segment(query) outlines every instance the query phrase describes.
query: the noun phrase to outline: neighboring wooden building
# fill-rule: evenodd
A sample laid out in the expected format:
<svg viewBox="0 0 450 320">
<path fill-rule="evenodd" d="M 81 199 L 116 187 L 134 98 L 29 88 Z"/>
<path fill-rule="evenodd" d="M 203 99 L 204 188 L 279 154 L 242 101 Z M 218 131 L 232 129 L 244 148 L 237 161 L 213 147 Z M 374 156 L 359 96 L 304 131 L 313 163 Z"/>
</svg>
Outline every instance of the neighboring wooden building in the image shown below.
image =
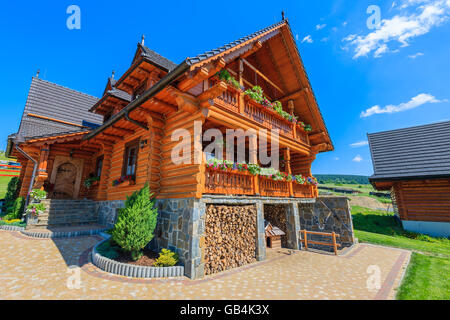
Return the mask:
<svg viewBox="0 0 450 320">
<path fill-rule="evenodd" d="M 202 265 L 205 249 L 195 248 L 210 231 L 191 227 L 204 218 L 204 203 L 219 203 L 231 205 L 255 204 L 261 209 L 264 203 L 282 203 L 292 207 L 288 213 L 297 217 L 288 221 L 298 221 L 298 202 L 313 202 L 319 193 L 314 183 L 301 184 L 287 179 L 277 180 L 236 170 L 215 170 L 207 166 L 200 137 L 207 129 L 214 128 L 223 133 L 228 129 L 279 130 L 279 143 L 280 159 L 286 173 L 311 177 L 311 165 L 318 153 L 334 150 L 333 146 L 311 86 L 288 22 L 282 21 L 216 49 L 185 60 L 177 65 L 146 47 L 143 41 L 138 44 L 130 67 L 119 79 L 109 78 L 101 99 L 93 98 L 89 107 L 83 107 L 83 117 L 64 116 L 55 105 L 51 114 L 41 120 L 72 126 L 72 130 L 26 134 L 20 131 L 8 140 L 8 153 L 16 156 L 23 166 L 21 195 L 25 197 L 30 188 L 45 188 L 53 199 L 88 199 L 95 202 L 100 216 L 105 218 L 106 223 L 114 223 L 116 208 L 132 193 L 148 183 L 158 202 L 161 223 L 155 237 L 158 246 L 176 250 L 189 270 L 187 275 L 196 276 L 203 273 Z M 252 99 L 243 91 L 260 85 L 269 101 L 281 101 L 284 115 Z M 172 138 L 181 128 L 192 136 L 182 144 L 188 149 L 181 163 L 174 163 L 171 158 L 174 147 L 181 143 Z M 265 244 L 263 222 L 257 234 L 259 246 L 256 255 L 260 260 L 264 256 L 262 248 Z M 298 247 L 298 222 L 291 224 L 291 247 Z M 249 153 L 249 137 L 244 142 L 248 162 L 254 162 L 257 152 Z M 43 101 L 49 102 L 56 93 L 42 89 Z M 73 94 L 70 101 L 63 103 L 75 106 L 79 101 L 78 94 Z M 100 180 L 88 189 L 83 182 L 96 177 Z M 217 73 L 225 70 L 235 81 L 219 77 Z M 103 121 L 99 128 L 91 124 L 101 117 Z M 25 109 L 24 118 L 33 117 L 32 112 Z M 267 134 L 268 145 L 266 150 L 272 145 L 271 136 Z M 299 122 L 292 121 L 293 116 L 298 117 Z M 35 164 L 37 168 L 34 178 L 33 171 Z M 43 81 L 34 78 L 33 83 Z M 196 123 L 201 125 L 199 133 Z M 30 90 L 30 100 L 34 93 Z M 199 235 L 200 230 L 207 234 Z M 233 262 L 226 265 L 239 265 Z"/>
<path fill-rule="evenodd" d="M 402 221 L 404 229 L 411 231 L 446 237 L 450 236 L 450 121 L 377 133 L 368 135 L 374 170 L 374 175 L 369 179 L 376 190 L 390 190 L 396 213 Z"/>
</svg>

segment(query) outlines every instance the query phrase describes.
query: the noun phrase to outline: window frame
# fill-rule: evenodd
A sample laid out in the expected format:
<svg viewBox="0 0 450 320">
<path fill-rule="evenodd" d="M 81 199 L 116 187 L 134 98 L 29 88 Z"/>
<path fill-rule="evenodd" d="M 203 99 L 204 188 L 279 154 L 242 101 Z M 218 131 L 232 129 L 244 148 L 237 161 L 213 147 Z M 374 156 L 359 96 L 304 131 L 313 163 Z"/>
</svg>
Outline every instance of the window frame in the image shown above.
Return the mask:
<svg viewBox="0 0 450 320">
<path fill-rule="evenodd" d="M 138 161 L 139 148 L 140 138 L 139 138 L 125 144 L 124 149 L 123 161 L 122 170 L 122 176 L 126 176 L 130 175 L 131 176 L 136 177 L 136 173 L 137 169 Z M 129 149 L 134 147 L 136 151 L 135 155 L 134 172 L 133 174 L 127 174 L 128 165 L 129 157 Z"/>
</svg>

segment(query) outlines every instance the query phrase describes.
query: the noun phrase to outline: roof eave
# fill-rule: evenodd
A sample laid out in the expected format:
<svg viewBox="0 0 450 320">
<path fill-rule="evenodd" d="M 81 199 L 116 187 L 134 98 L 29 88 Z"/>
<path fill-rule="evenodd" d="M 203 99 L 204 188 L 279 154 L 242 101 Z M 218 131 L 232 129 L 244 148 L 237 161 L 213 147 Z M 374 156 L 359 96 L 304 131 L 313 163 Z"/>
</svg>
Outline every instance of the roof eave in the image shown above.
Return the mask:
<svg viewBox="0 0 450 320">
<path fill-rule="evenodd" d="M 95 130 L 84 137 L 83 140 L 88 140 L 94 137 L 98 134 L 118 121 L 127 114 L 150 99 L 162 90 L 168 85 L 169 85 L 185 72 L 189 67 L 185 59 L 183 62 L 161 79 L 154 85 L 146 91 L 138 98 L 129 103 L 128 105 L 112 118 L 107 122 Z"/>
</svg>

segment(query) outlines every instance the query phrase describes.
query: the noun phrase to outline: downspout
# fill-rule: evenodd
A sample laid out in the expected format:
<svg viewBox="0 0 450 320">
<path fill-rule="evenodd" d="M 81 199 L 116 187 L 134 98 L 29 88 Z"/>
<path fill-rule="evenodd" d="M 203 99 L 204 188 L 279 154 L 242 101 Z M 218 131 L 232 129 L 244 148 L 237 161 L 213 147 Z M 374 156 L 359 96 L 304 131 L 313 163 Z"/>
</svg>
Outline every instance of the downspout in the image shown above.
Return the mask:
<svg viewBox="0 0 450 320">
<path fill-rule="evenodd" d="M 37 169 L 38 163 L 36 160 L 29 155 L 16 144 L 15 147 L 17 150 L 27 158 L 33 162 L 34 164 L 33 170 L 27 195 L 25 203 L 25 208 L 27 208 L 29 201 L 30 195 L 33 187 Z"/>
</svg>

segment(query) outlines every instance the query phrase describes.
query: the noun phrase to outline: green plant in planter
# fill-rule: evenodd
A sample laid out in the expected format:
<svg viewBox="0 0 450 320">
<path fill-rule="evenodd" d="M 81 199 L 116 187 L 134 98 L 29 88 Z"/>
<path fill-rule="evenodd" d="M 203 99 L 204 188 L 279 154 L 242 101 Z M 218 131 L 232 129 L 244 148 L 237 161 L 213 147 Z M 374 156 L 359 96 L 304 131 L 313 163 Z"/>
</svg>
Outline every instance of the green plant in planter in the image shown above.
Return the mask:
<svg viewBox="0 0 450 320">
<path fill-rule="evenodd" d="M 230 84 L 237 89 L 242 89 L 239 82 L 232 76 L 230 74 L 226 69 L 224 69 L 222 70 L 216 74 L 219 78 L 219 79 L 224 81 Z"/>
<path fill-rule="evenodd" d="M 14 203 L 18 195 L 20 188 L 21 183 L 19 178 L 17 177 L 13 177 L 8 183 L 7 187 L 7 191 L 6 191 L 4 204 L 1 211 L 5 212 L 10 213 L 14 205 Z"/>
<path fill-rule="evenodd" d="M 156 208 L 154 208 L 154 201 L 151 199 L 152 195 L 150 192 L 148 184 L 147 184 L 139 191 L 134 192 L 131 196 L 127 197 L 124 208 L 119 209 L 119 212 L 117 222 L 112 231 L 112 238 L 114 242 L 118 244 L 123 251 L 130 253 L 131 257 L 134 261 L 138 260 L 143 254 L 143 248 L 154 238 L 154 231 L 156 226 L 158 213 Z"/>
<path fill-rule="evenodd" d="M 90 177 L 84 180 L 84 186 L 88 189 L 90 189 L 92 187 L 93 183 L 100 180 L 100 177 L 97 177 L 93 176 L 95 177 Z"/>
<path fill-rule="evenodd" d="M 45 208 L 44 204 L 40 203 L 32 203 L 27 206 L 27 213 L 31 215 L 31 216 L 38 217 L 38 216 L 43 214 L 44 213 L 46 208 Z"/>
<path fill-rule="evenodd" d="M 161 253 L 160 253 L 158 258 L 154 264 L 154 266 L 159 267 L 169 267 L 174 266 L 178 263 L 178 259 L 179 259 L 177 254 L 171 251 L 166 249 L 162 249 Z"/>
<path fill-rule="evenodd" d="M 42 201 L 40 200 L 46 199 L 47 196 L 47 192 L 43 190 L 37 189 L 33 189 L 30 194 L 30 196 L 33 200 L 38 201 Z"/>
</svg>

